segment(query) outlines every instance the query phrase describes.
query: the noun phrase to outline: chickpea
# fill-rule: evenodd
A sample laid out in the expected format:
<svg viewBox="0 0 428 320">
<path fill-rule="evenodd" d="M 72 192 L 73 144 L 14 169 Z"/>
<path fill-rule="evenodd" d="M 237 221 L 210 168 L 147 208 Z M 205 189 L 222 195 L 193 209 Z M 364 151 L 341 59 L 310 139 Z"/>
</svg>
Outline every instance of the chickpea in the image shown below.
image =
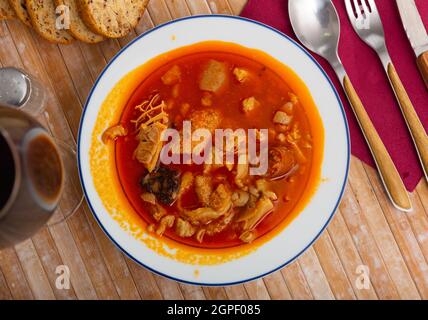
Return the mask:
<svg viewBox="0 0 428 320">
<path fill-rule="evenodd" d="M 204 92 L 202 96 L 201 101 L 202 106 L 207 107 L 213 106 L 212 105 L 212 94 L 208 92 Z"/>
<path fill-rule="evenodd" d="M 286 135 L 284 133 L 280 133 L 276 136 L 276 140 L 281 143 L 285 143 L 286 141 Z"/>
<path fill-rule="evenodd" d="M 289 115 L 293 114 L 293 110 L 294 106 L 292 102 L 286 102 L 284 105 L 279 108 L 282 111 L 288 114 Z"/>
</svg>

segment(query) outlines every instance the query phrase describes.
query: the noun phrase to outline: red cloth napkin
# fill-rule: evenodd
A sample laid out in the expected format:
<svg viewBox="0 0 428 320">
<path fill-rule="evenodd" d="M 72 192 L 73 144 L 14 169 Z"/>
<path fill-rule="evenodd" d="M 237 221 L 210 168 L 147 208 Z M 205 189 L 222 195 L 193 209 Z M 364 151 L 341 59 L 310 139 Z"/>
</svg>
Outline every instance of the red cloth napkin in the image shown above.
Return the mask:
<svg viewBox="0 0 428 320">
<path fill-rule="evenodd" d="M 413 191 L 423 175 L 411 138 L 381 63 L 374 51 L 362 42 L 354 31 L 347 16 L 344 0 L 333 0 L 341 20 L 341 38 L 339 52 L 346 69 L 372 120 L 388 150 L 408 190 Z M 376 3 L 384 25 L 387 45 L 394 64 L 426 130 L 428 126 L 428 92 L 418 71 L 414 54 L 404 30 L 395 1 L 378 0 Z M 250 0 L 241 15 L 262 22 L 280 30 L 295 39 L 288 15 L 288 0 Z M 349 123 L 352 143 L 352 154 L 374 167 L 374 162 L 339 82 L 333 70 L 325 60 L 315 54 L 313 54 L 331 78 L 337 89 L 345 106 Z M 428 0 L 417 0 L 418 9 L 428 28 Z"/>
</svg>

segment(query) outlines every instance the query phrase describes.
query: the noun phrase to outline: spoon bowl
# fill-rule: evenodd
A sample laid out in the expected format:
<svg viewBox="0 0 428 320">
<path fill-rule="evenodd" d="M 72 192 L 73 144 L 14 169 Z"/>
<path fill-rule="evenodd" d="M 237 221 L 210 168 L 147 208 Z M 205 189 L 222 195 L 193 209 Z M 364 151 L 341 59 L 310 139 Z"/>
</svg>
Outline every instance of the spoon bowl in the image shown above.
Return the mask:
<svg viewBox="0 0 428 320">
<path fill-rule="evenodd" d="M 339 59 L 337 52 L 340 35 L 340 23 L 338 15 L 335 8 L 330 0 L 289 0 L 289 11 L 291 23 L 297 37 L 307 48 L 323 57 L 332 64 Z"/>
</svg>

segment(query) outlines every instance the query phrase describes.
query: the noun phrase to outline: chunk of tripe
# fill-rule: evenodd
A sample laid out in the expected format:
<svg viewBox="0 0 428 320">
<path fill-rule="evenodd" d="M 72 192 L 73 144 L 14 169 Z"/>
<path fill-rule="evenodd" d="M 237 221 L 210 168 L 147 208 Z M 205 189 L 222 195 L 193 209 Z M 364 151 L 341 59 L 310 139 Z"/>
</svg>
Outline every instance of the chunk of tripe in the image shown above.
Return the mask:
<svg viewBox="0 0 428 320">
<path fill-rule="evenodd" d="M 244 99 L 242 103 L 242 110 L 246 113 L 250 112 L 256 108 L 260 105 L 260 102 L 254 97 L 251 97 Z"/>
<path fill-rule="evenodd" d="M 219 127 L 223 118 L 222 114 L 218 111 L 212 108 L 213 109 L 208 109 L 198 110 L 190 113 L 189 119 L 191 122 L 193 130 L 202 129 L 207 129 L 210 133 L 214 134 L 215 130 Z"/>
<path fill-rule="evenodd" d="M 181 72 L 180 68 L 176 65 L 175 65 L 165 73 L 161 78 L 162 82 L 166 85 L 173 85 L 179 82 L 181 78 Z"/>
<path fill-rule="evenodd" d="M 233 74 L 238 82 L 242 83 L 246 81 L 249 78 L 250 74 L 248 70 L 241 68 L 235 67 L 233 70 Z"/>
<path fill-rule="evenodd" d="M 223 184 L 219 184 L 214 192 L 211 194 L 210 199 L 210 207 L 217 211 L 218 212 L 225 213 L 229 210 L 232 205 L 232 203 L 231 198 L 232 194 L 228 187 L 227 187 Z"/>
<path fill-rule="evenodd" d="M 121 125 L 116 125 L 109 128 L 102 134 L 102 138 L 101 138 L 104 144 L 105 144 L 109 141 L 115 141 L 118 137 L 125 136 L 128 134 L 127 129 L 125 128 Z"/>
<path fill-rule="evenodd" d="M 227 84 L 228 76 L 227 68 L 226 64 L 215 60 L 209 60 L 204 69 L 200 78 L 199 87 L 201 90 L 216 93 L 225 86 L 226 82 Z"/>
<path fill-rule="evenodd" d="M 180 218 L 178 218 L 176 223 L 175 230 L 176 234 L 181 237 L 191 237 L 196 231 L 196 229 L 192 224 L 185 220 Z"/>
<path fill-rule="evenodd" d="M 207 206 L 208 206 L 210 202 L 210 198 L 213 191 L 212 186 L 212 180 L 210 176 L 207 176 L 199 175 L 195 177 L 195 191 L 199 201 L 202 205 Z"/>
<path fill-rule="evenodd" d="M 156 166 L 160 155 L 161 150 L 163 146 L 162 135 L 167 126 L 159 122 L 155 122 L 149 126 L 141 129 L 137 137 L 139 141 L 138 145 L 134 152 L 134 156 L 138 161 L 144 165 L 149 172 L 152 172 Z"/>
<path fill-rule="evenodd" d="M 251 230 L 256 227 L 259 222 L 263 219 L 272 211 L 274 206 L 271 200 L 267 196 L 262 196 L 257 202 L 255 207 L 251 208 L 247 208 L 237 219 L 238 222 L 244 222 L 243 226 L 244 230 Z"/>
<path fill-rule="evenodd" d="M 167 228 L 171 228 L 173 225 L 175 220 L 175 216 L 173 215 L 169 215 L 162 217 L 157 228 L 155 232 L 156 232 L 157 235 L 162 236 L 166 230 Z"/>
<path fill-rule="evenodd" d="M 213 209 L 209 207 L 202 207 L 192 210 L 184 210 L 182 211 L 182 215 L 188 219 L 191 223 L 198 224 L 206 224 L 222 216 L 224 213 L 216 211 Z"/>
<path fill-rule="evenodd" d="M 288 125 L 290 124 L 292 120 L 292 116 L 290 116 L 286 113 L 282 111 L 277 111 L 274 116 L 273 121 L 275 124 Z"/>
</svg>

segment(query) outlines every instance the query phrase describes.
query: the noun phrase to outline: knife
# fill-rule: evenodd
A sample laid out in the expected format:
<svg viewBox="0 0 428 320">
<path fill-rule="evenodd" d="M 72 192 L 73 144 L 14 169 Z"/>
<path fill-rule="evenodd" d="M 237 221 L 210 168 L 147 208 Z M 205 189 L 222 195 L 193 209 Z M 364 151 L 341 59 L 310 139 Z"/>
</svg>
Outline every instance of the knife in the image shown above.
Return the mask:
<svg viewBox="0 0 428 320">
<path fill-rule="evenodd" d="M 414 0 L 397 0 L 397 3 L 401 18 L 408 37 L 417 57 L 417 63 L 422 76 L 428 89 L 428 35 L 424 25 L 417 8 Z"/>
</svg>

